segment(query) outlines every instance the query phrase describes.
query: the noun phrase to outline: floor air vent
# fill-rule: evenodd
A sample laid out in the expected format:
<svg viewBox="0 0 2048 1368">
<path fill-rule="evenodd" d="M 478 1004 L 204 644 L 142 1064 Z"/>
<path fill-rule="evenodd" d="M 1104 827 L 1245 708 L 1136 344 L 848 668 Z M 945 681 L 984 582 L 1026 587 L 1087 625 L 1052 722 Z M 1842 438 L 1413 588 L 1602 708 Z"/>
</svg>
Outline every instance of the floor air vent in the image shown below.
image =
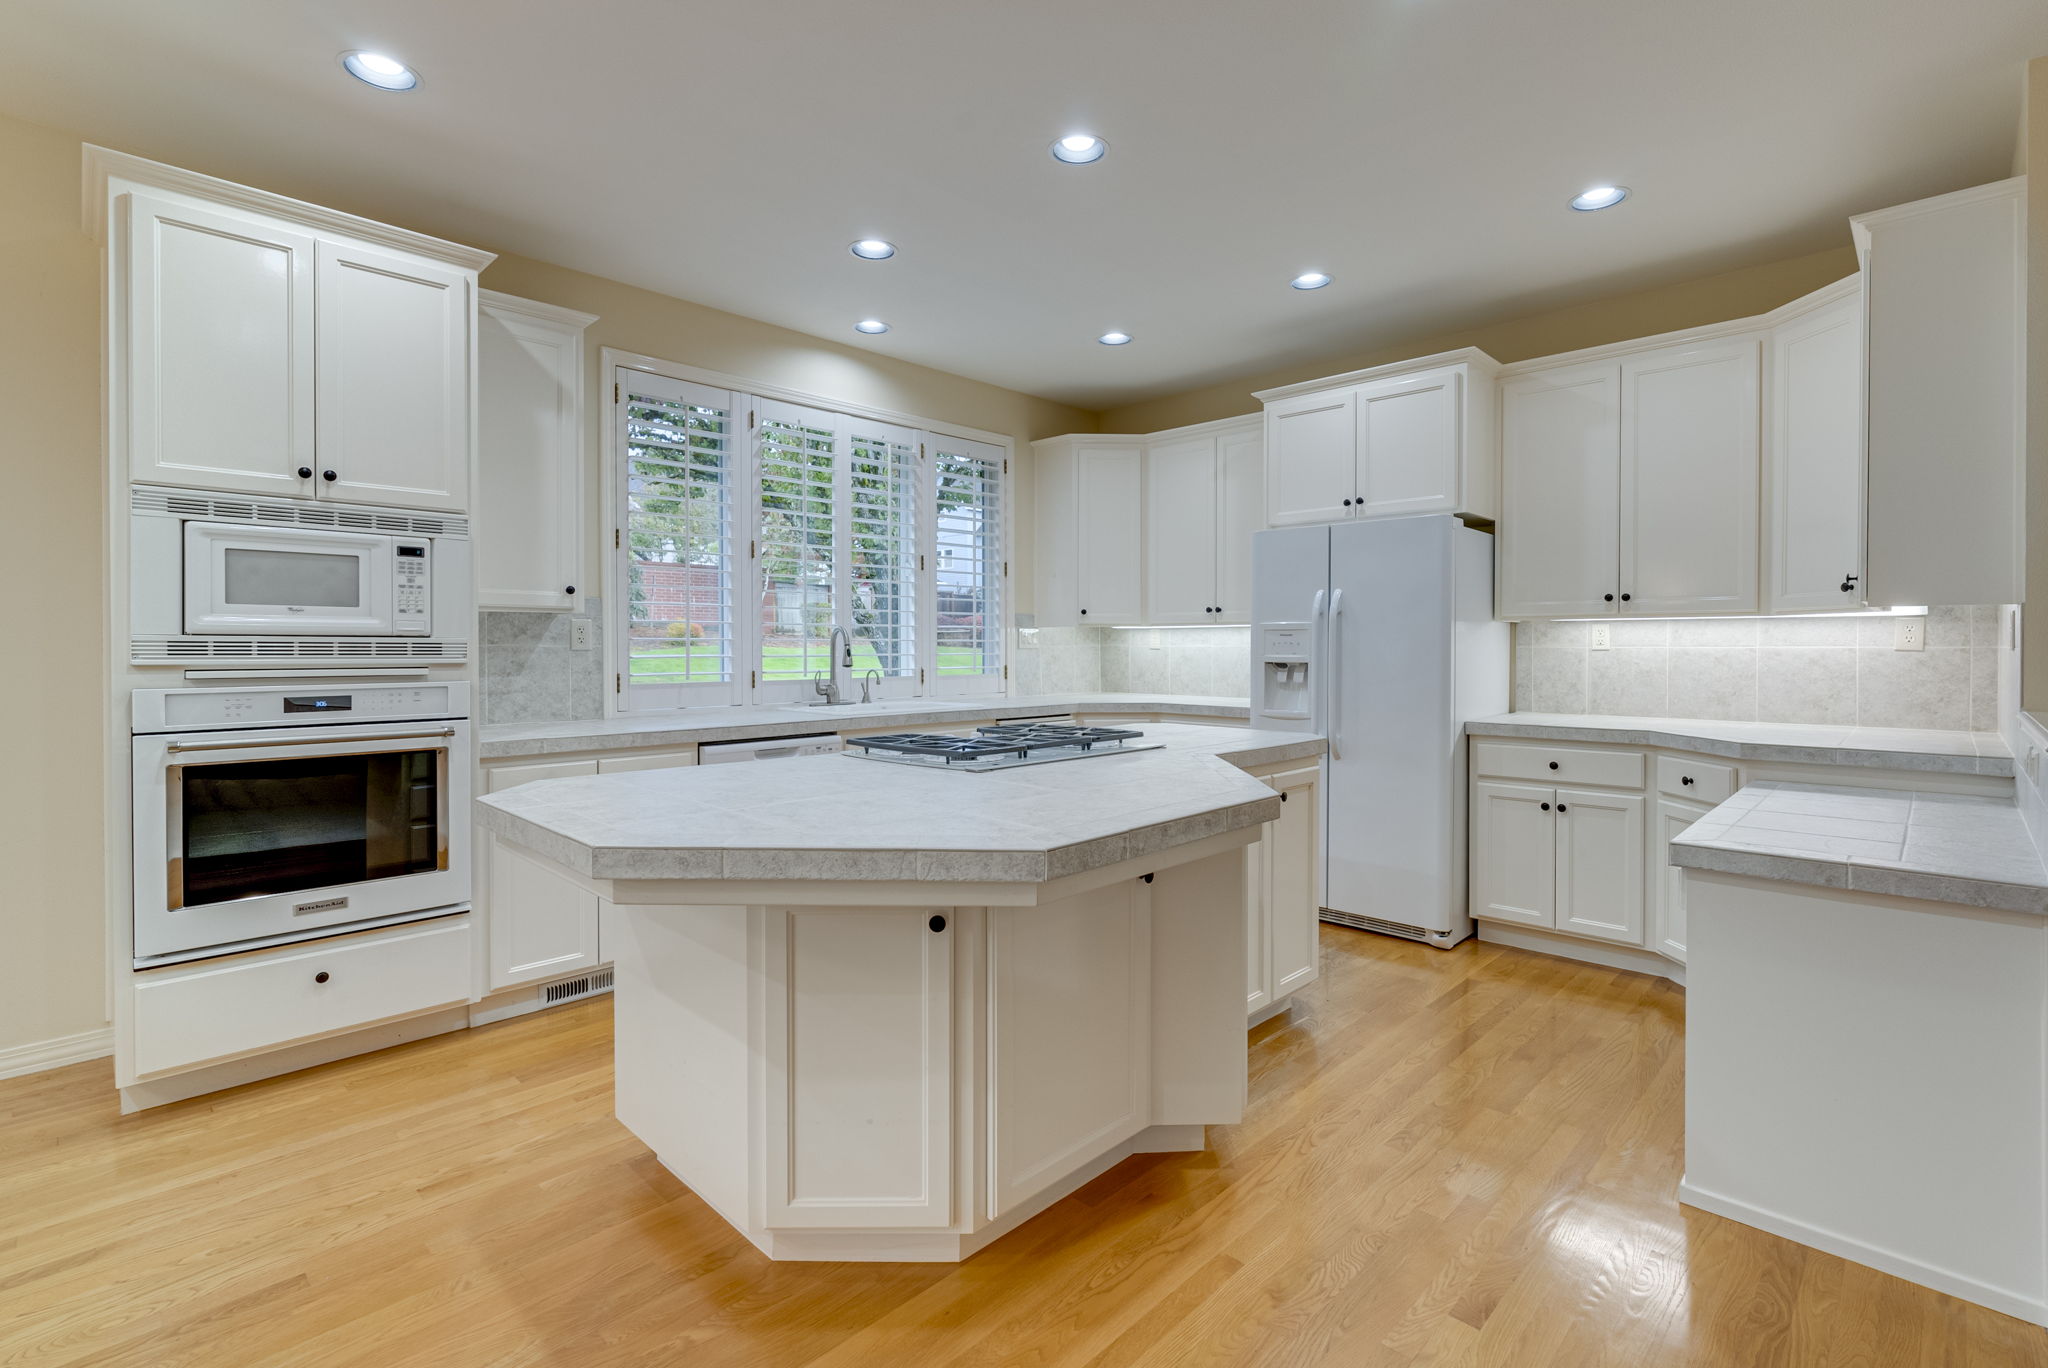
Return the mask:
<svg viewBox="0 0 2048 1368">
<path fill-rule="evenodd" d="M 605 969 L 589 975 L 548 985 L 541 990 L 541 1006 L 545 1007 L 594 995 L 611 990 L 614 982 L 614 970 Z"/>
</svg>

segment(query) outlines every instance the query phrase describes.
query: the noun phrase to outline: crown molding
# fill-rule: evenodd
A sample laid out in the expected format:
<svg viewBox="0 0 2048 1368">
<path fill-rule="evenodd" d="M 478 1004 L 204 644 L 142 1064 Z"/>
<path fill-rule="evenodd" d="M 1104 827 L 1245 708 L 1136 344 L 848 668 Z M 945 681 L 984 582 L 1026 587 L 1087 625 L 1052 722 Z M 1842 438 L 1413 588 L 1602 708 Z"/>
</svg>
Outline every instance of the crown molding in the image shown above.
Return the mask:
<svg viewBox="0 0 2048 1368">
<path fill-rule="evenodd" d="M 599 320 L 600 316 L 495 291 L 480 289 L 477 294 L 479 306 L 494 312 L 528 317 L 570 328 L 585 329 Z"/>
<path fill-rule="evenodd" d="M 1501 363 L 1478 347 L 1468 347 L 1386 364 L 1254 392 L 1252 396 L 1263 403 L 1384 378 L 1459 364 L 1471 366 L 1489 379 L 1501 368 Z"/>
</svg>

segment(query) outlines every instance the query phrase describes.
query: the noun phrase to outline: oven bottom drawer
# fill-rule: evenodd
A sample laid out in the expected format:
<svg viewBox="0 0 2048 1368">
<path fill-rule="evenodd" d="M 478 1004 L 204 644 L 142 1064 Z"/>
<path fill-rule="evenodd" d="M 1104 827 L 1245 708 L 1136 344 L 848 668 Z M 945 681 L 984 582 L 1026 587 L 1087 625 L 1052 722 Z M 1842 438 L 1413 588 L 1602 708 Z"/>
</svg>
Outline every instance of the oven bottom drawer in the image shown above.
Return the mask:
<svg viewBox="0 0 2048 1368">
<path fill-rule="evenodd" d="M 135 1070 L 145 1075 L 194 1066 L 470 1001 L 473 977 L 471 916 L 463 915 L 333 940 L 238 956 L 219 962 L 149 971 L 137 975 L 135 999 Z"/>
</svg>

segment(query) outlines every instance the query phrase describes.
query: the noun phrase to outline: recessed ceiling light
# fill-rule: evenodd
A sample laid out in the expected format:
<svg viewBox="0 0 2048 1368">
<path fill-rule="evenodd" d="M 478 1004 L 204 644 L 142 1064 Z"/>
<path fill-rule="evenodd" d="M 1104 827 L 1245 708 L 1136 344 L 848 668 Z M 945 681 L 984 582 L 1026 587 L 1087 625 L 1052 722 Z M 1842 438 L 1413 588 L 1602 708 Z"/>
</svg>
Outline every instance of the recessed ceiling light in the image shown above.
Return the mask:
<svg viewBox="0 0 2048 1368">
<path fill-rule="evenodd" d="M 1058 161 L 1071 164 L 1087 164 L 1101 159 L 1106 154 L 1107 144 L 1102 138 L 1086 134 L 1073 134 L 1060 138 L 1051 145 L 1051 155 Z"/>
<path fill-rule="evenodd" d="M 1296 276 L 1290 283 L 1295 290 L 1314 290 L 1322 288 L 1332 283 L 1333 277 L 1325 273 L 1312 271 Z"/>
<path fill-rule="evenodd" d="M 403 63 L 383 54 L 365 51 L 352 51 L 342 55 L 341 63 L 350 74 L 368 84 L 387 91 L 408 91 L 420 84 L 418 74 Z"/>
<path fill-rule="evenodd" d="M 874 319 L 864 319 L 853 325 L 856 331 L 865 334 L 876 335 L 887 333 L 890 329 L 890 325 L 880 320 Z"/>
<path fill-rule="evenodd" d="M 868 260 L 885 260 L 896 254 L 895 246 L 885 240 L 870 238 L 856 241 L 850 245 L 850 252 L 857 257 Z"/>
<path fill-rule="evenodd" d="M 1630 193 L 1626 187 L 1611 185 L 1603 185 L 1589 188 L 1571 199 L 1569 203 L 1573 210 L 1587 212 L 1608 208 L 1620 203 Z"/>
<path fill-rule="evenodd" d="M 1118 331 L 1112 331 L 1102 335 L 1097 339 L 1100 344 L 1111 346 L 1121 346 L 1129 343 L 1133 340 L 1129 334 Z"/>
</svg>

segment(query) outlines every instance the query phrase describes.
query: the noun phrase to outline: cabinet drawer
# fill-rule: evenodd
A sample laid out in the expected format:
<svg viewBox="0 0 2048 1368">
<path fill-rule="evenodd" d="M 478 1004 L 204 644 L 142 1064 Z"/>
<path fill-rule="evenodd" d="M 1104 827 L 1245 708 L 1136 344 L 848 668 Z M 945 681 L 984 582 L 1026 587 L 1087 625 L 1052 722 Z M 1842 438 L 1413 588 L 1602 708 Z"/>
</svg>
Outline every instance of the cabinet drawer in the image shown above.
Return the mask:
<svg viewBox="0 0 2048 1368">
<path fill-rule="evenodd" d="M 688 751 L 674 751 L 654 754 L 632 755 L 602 758 L 596 762 L 597 773 L 618 773 L 694 766 L 698 760 L 693 749 Z"/>
<path fill-rule="evenodd" d="M 1732 795 L 1736 788 L 1736 770 L 1730 766 L 1683 757 L 1664 755 L 1657 757 L 1657 785 L 1661 793 L 1710 805 L 1719 804 Z"/>
<path fill-rule="evenodd" d="M 599 772 L 598 761 L 576 761 L 546 762 L 489 766 L 484 770 L 485 792 L 498 793 L 534 781 L 574 777 L 588 777 Z"/>
<path fill-rule="evenodd" d="M 470 1001 L 472 976 L 470 917 L 461 916 L 194 966 L 154 971 L 138 976 L 135 997 L 136 1071 L 144 1075 L 234 1056 Z"/>
<path fill-rule="evenodd" d="M 1480 742 L 1473 747 L 1475 773 L 1485 776 L 1566 784 L 1639 789 L 1644 786 L 1645 756 L 1642 752 Z"/>
</svg>

